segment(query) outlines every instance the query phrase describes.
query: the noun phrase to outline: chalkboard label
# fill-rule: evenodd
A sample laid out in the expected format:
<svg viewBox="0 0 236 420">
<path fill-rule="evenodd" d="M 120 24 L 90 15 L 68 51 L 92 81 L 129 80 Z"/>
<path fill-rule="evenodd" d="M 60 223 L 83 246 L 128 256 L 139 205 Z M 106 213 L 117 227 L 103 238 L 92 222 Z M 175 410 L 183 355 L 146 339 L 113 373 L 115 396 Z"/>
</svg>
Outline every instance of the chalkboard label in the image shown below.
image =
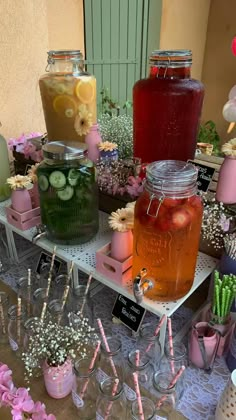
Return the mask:
<svg viewBox="0 0 236 420">
<path fill-rule="evenodd" d="M 187 161 L 191 163 L 194 165 L 198 168 L 198 175 L 197 182 L 198 190 L 200 191 L 207 192 L 215 171 L 215 168 L 210 167 L 202 164 L 197 163 L 191 160 L 189 160 Z"/>
<path fill-rule="evenodd" d="M 114 306 L 112 311 L 112 315 L 117 318 L 129 328 L 133 331 L 137 332 L 140 326 L 142 321 L 145 314 L 145 309 L 140 306 L 129 299 L 120 294 L 119 294 L 117 298 Z"/>
<path fill-rule="evenodd" d="M 41 252 L 37 265 L 36 271 L 39 275 L 40 274 L 42 270 L 48 266 L 48 264 L 51 264 L 52 255 L 48 254 L 44 252 Z M 59 259 L 55 258 L 53 267 L 56 273 L 56 275 L 59 271 L 62 263 Z"/>
</svg>

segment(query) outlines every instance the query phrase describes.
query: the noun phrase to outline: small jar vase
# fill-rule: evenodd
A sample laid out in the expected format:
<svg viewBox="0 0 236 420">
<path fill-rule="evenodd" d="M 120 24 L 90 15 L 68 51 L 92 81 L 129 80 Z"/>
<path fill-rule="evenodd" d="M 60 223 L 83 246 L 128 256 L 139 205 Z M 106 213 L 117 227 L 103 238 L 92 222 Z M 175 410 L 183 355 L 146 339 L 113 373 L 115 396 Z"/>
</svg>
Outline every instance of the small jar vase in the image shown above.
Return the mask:
<svg viewBox="0 0 236 420">
<path fill-rule="evenodd" d="M 88 158 L 95 163 L 97 163 L 99 159 L 100 153 L 99 154 L 98 144 L 102 141 L 100 133 L 98 124 L 94 124 L 90 129 L 89 133 L 87 134 L 85 138 L 85 143 L 87 144 L 88 150 Z"/>
<path fill-rule="evenodd" d="M 236 202 L 236 185 L 235 181 L 236 177 L 236 159 L 232 157 L 225 157 L 223 164 L 222 164 L 220 169 L 216 192 L 216 197 L 217 201 L 221 201 L 225 204 L 232 204 Z"/>
<path fill-rule="evenodd" d="M 71 393 L 73 384 L 74 378 L 72 367 L 72 363 L 70 359 L 67 359 L 63 365 L 53 367 L 48 365 L 46 360 L 43 367 L 43 371 L 45 386 L 48 393 L 51 397 L 56 399 L 60 399 L 65 397 Z"/>
<path fill-rule="evenodd" d="M 13 190 L 11 196 L 12 208 L 16 211 L 20 213 L 23 213 L 28 211 L 32 209 L 32 204 L 30 195 L 29 191 L 25 188 L 21 188 L 23 189 L 19 189 Z"/>
<path fill-rule="evenodd" d="M 133 234 L 131 230 L 129 230 L 124 232 L 114 231 L 112 235 L 111 242 L 111 258 L 122 262 L 131 256 L 133 251 Z"/>
<path fill-rule="evenodd" d="M 106 151 L 104 150 L 100 151 L 100 160 L 105 161 L 105 164 L 107 161 L 107 163 L 111 161 L 117 161 L 118 159 L 118 150 L 116 149 L 111 150 L 113 151 Z"/>
<path fill-rule="evenodd" d="M 215 331 L 209 327 L 207 322 L 198 322 L 192 329 L 190 334 L 189 349 L 189 358 L 192 363 L 199 368 L 205 368 L 202 352 L 200 341 L 200 336 L 203 337 L 203 342 L 205 350 L 205 358 L 208 366 L 211 365 L 214 355 L 217 344 L 217 336 Z"/>
</svg>

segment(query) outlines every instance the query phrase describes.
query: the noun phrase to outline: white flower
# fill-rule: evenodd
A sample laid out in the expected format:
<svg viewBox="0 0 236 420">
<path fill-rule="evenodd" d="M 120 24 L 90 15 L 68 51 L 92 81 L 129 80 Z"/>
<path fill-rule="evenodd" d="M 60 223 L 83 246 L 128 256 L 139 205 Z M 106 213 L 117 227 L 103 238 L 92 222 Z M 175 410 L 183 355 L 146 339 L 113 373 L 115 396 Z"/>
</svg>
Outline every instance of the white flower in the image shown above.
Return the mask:
<svg viewBox="0 0 236 420">
<path fill-rule="evenodd" d="M 134 213 L 132 209 L 126 208 L 121 208 L 123 209 L 119 209 L 115 212 L 112 212 L 110 217 L 109 218 L 109 225 L 112 229 L 116 231 L 123 232 L 133 229 L 134 221 Z"/>
</svg>

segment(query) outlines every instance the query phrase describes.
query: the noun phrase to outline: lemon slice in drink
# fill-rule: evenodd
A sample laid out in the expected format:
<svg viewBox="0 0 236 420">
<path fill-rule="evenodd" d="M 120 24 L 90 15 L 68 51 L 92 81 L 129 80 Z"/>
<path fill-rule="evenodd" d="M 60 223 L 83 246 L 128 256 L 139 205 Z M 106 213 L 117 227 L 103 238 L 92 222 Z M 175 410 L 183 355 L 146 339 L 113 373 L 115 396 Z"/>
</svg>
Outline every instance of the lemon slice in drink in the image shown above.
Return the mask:
<svg viewBox="0 0 236 420">
<path fill-rule="evenodd" d="M 84 80 L 79 80 L 75 88 L 75 92 L 79 100 L 84 104 L 88 104 L 92 102 L 95 96 L 95 87 L 94 80 L 93 82 L 90 78 L 89 80 L 83 79 Z"/>
<path fill-rule="evenodd" d="M 76 111 L 76 104 L 75 100 L 71 97 L 67 95 L 59 95 L 57 96 L 56 96 L 53 102 L 53 107 L 54 109 L 60 116 L 70 118 L 75 115 Z"/>
</svg>

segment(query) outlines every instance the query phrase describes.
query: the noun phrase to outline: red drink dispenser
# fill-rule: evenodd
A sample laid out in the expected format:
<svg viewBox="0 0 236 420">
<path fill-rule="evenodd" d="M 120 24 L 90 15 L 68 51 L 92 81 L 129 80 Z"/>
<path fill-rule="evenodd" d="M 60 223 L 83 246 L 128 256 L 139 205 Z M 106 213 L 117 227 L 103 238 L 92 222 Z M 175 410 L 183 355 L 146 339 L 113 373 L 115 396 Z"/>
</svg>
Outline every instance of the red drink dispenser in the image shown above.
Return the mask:
<svg viewBox="0 0 236 420">
<path fill-rule="evenodd" d="M 199 124 L 204 94 L 204 88 L 202 83 L 191 78 L 192 51 L 188 50 L 171 50 L 167 51 L 157 50 L 152 53 L 150 59 L 150 73 L 148 78 L 140 80 L 134 85 L 133 94 L 134 130 L 134 156 L 141 158 L 143 162 L 153 162 L 153 161 L 170 159 L 186 161 L 194 158 Z"/>
</svg>

